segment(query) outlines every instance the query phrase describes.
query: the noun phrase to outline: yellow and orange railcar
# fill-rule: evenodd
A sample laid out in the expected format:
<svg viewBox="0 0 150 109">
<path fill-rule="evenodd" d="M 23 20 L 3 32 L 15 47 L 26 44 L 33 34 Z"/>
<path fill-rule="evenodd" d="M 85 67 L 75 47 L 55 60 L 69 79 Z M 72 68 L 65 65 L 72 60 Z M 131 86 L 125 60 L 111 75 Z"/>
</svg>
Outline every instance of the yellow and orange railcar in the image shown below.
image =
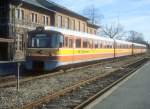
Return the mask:
<svg viewBox="0 0 150 109">
<path fill-rule="evenodd" d="M 86 62 L 111 58 L 117 57 L 130 55 L 135 54 L 142 53 L 146 52 L 146 47 L 145 45 L 128 42 L 125 41 L 115 40 L 109 38 L 105 38 L 90 34 L 63 29 L 52 27 L 47 27 L 41 28 L 41 27 L 29 32 L 27 55 L 26 69 L 30 70 L 37 69 L 41 69 L 47 71 L 53 70 L 54 69 L 60 66 L 68 65 L 78 63 Z"/>
</svg>

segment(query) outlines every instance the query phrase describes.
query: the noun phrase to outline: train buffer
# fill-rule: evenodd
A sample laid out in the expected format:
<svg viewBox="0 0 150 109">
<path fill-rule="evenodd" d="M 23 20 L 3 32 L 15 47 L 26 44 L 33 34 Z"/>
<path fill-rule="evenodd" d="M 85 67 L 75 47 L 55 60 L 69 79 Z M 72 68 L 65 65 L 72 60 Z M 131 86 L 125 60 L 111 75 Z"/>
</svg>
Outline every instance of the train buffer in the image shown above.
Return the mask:
<svg viewBox="0 0 150 109">
<path fill-rule="evenodd" d="M 150 78 L 150 62 L 146 64 L 138 70 L 116 86 L 114 87 L 103 95 L 90 104 L 86 107 L 84 108 L 87 109 L 149 109 L 150 107 L 150 86 L 149 88 L 150 81 L 149 76 Z"/>
</svg>

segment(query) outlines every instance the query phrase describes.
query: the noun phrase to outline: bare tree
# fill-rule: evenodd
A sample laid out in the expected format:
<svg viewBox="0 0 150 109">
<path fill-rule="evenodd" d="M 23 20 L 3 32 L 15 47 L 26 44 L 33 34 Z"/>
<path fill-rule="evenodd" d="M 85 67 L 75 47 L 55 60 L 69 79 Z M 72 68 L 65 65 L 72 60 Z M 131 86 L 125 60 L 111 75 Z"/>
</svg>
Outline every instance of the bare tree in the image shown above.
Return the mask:
<svg viewBox="0 0 150 109">
<path fill-rule="evenodd" d="M 121 37 L 123 37 L 125 33 L 124 28 L 121 24 L 117 23 L 113 23 L 109 24 L 108 26 L 108 24 L 102 27 L 102 34 L 104 37 L 108 37 L 114 39 L 114 38 L 121 39 Z"/>
<path fill-rule="evenodd" d="M 94 24 L 100 24 L 101 22 L 101 20 L 104 16 L 100 13 L 99 9 L 94 6 L 95 5 L 91 5 L 89 6 L 84 9 L 83 10 L 83 15 L 89 18 L 91 23 Z"/>
<path fill-rule="evenodd" d="M 144 39 L 144 35 L 141 33 L 137 32 L 133 30 L 129 31 L 128 35 L 129 34 L 126 40 L 129 41 L 136 43 L 146 44 L 147 43 Z"/>
</svg>

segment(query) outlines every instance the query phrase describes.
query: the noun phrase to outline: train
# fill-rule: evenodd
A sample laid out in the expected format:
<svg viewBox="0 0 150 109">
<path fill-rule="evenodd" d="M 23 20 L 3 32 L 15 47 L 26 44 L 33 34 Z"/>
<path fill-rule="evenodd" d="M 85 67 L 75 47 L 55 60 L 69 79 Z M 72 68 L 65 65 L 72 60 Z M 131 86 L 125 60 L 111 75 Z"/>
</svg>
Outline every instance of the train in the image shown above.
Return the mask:
<svg viewBox="0 0 150 109">
<path fill-rule="evenodd" d="M 124 41 L 109 38 L 101 37 L 97 35 L 74 31 L 72 30 L 58 28 L 56 27 L 45 26 L 43 27 L 38 27 L 32 31 L 28 32 L 28 43 L 26 61 L 26 65 L 25 65 L 27 70 L 48 71 L 50 71 L 57 68 L 62 66 L 66 66 L 75 64 L 79 64 L 87 62 L 95 61 L 99 60 L 115 58 L 120 57 L 133 55 L 138 54 L 142 54 L 146 52 L 147 50 L 146 45 L 135 43 Z"/>
</svg>

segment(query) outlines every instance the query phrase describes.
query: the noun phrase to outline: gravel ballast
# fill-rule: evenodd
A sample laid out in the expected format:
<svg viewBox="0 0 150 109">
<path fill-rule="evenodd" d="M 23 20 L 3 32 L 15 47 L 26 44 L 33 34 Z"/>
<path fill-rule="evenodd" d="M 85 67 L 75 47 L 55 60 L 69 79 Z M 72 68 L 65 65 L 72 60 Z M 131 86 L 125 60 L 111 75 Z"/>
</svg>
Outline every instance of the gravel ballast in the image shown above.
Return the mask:
<svg viewBox="0 0 150 109">
<path fill-rule="evenodd" d="M 0 109 L 16 109 L 17 107 L 21 107 L 25 104 L 38 99 L 39 98 L 48 94 L 51 94 L 60 90 L 68 86 L 70 86 L 77 83 L 82 80 L 86 80 L 92 77 L 97 76 L 103 74 L 107 72 L 111 72 L 130 62 L 134 60 L 138 60 L 139 58 L 140 57 L 136 57 L 134 58 L 130 57 L 130 59 L 122 60 L 125 62 L 118 62 L 107 64 L 96 66 L 86 68 L 73 71 L 72 71 L 58 75 L 42 79 L 31 81 L 25 83 L 20 86 L 20 88 L 19 92 L 17 92 L 16 87 L 14 87 L 0 88 Z"/>
</svg>

